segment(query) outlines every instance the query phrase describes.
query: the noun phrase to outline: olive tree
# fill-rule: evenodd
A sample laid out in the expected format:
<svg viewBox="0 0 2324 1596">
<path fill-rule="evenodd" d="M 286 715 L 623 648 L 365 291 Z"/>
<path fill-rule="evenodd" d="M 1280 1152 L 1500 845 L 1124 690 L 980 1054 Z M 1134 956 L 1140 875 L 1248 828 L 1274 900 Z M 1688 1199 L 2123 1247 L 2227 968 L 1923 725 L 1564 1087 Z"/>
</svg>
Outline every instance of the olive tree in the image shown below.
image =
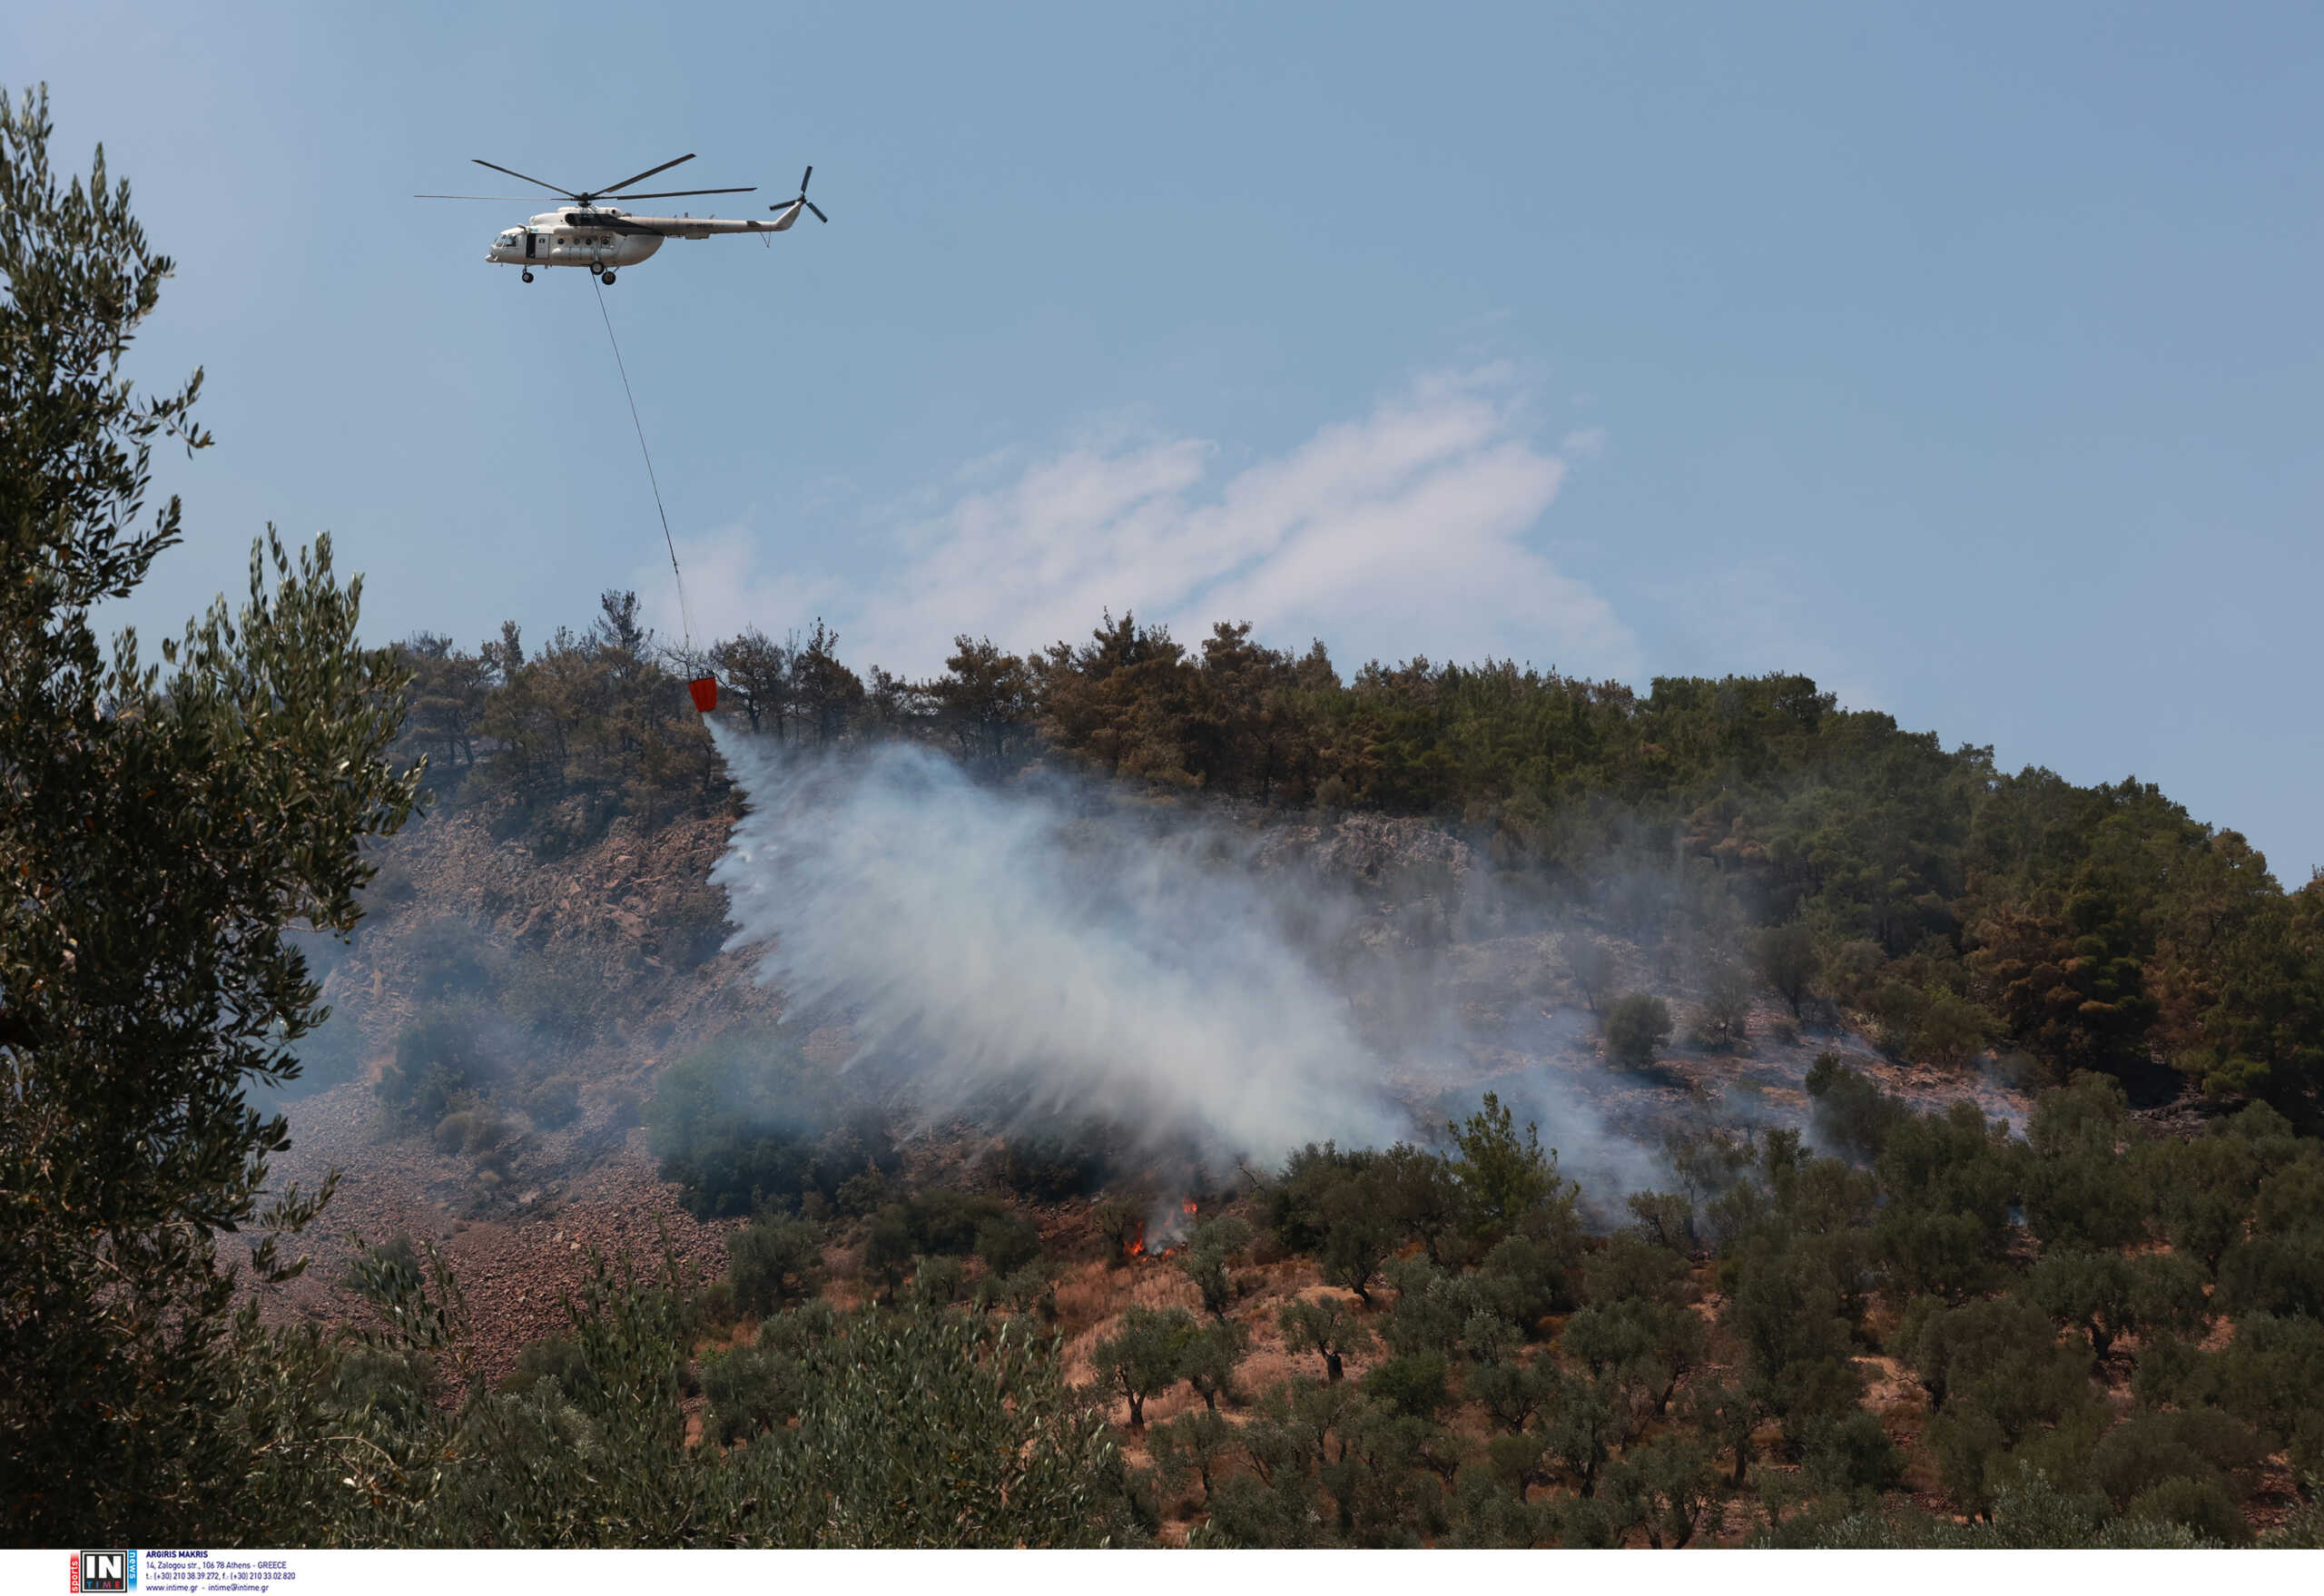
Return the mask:
<svg viewBox="0 0 2324 1596">
<path fill-rule="evenodd" d="M 1649 1066 L 1672 1032 L 1672 1021 L 1667 1003 L 1660 998 L 1642 993 L 1630 993 L 1615 1001 L 1604 1013 L 1603 1030 L 1609 1052 L 1618 1060 L 1640 1068 Z"/>
<path fill-rule="evenodd" d="M 346 934 L 360 917 L 356 893 L 372 876 L 359 844 L 399 827 L 415 804 L 418 780 L 388 765 L 407 678 L 393 654 L 358 644 L 359 580 L 340 583 L 326 537 L 294 557 L 271 532 L 252 555 L 248 601 L 235 612 L 222 599 L 148 665 L 129 632 L 101 651 L 91 607 L 131 593 L 182 531 L 180 502 L 145 511 L 153 444 L 208 445 L 192 417 L 201 375 L 157 399 L 136 395 L 120 367 L 172 264 L 151 250 L 100 150 L 87 179 L 61 183 L 48 165 L 46 94 L 0 95 L 0 1334 L 9 1372 L 0 1385 L 0 1476 L 12 1480 L 0 1519 L 17 1544 L 212 1540 L 246 1496 L 226 1413 L 233 1370 L 223 1352 L 235 1279 L 219 1257 L 222 1238 L 257 1236 L 250 1261 L 261 1278 L 291 1273 L 273 1235 L 311 1219 L 327 1194 L 271 1188 L 268 1159 L 289 1145 L 285 1120 L 261 1107 L 260 1091 L 296 1079 L 300 1041 L 327 1017 L 292 926 Z"/>
<path fill-rule="evenodd" d="M 1143 1428 L 1145 1401 L 1172 1385 L 1185 1374 L 1189 1347 L 1196 1327 L 1194 1318 L 1182 1308 L 1160 1310 L 1134 1306 L 1127 1310 L 1116 1333 L 1098 1343 L 1091 1355 L 1102 1382 L 1127 1399 L 1131 1429 Z"/>
</svg>

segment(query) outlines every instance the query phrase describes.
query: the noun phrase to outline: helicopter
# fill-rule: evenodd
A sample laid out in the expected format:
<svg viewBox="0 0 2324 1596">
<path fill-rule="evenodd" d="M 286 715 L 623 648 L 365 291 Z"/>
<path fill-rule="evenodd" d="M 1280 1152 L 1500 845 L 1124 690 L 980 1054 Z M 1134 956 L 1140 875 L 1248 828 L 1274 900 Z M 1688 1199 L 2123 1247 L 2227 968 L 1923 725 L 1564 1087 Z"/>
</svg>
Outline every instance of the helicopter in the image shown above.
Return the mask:
<svg viewBox="0 0 2324 1596">
<path fill-rule="evenodd" d="M 478 158 L 473 163 L 559 195 L 569 205 L 531 216 L 524 225 L 503 231 L 487 249 L 487 263 L 519 266 L 523 282 L 532 282 L 536 267 L 586 267 L 606 286 L 615 282 L 617 270 L 639 264 L 655 254 L 666 238 L 703 240 L 715 235 L 782 232 L 790 229 L 805 211 L 827 224 L 829 218 L 805 196 L 813 168 L 808 165 L 796 198 L 768 209 L 779 213 L 774 220 L 640 216 L 600 202 L 638 182 L 695 158 L 691 153 L 596 191 L 571 191 Z M 753 186 L 688 191 L 665 191 L 620 194 L 628 200 L 756 192 Z M 420 194 L 420 200 L 537 201 L 538 196 L 475 196 Z"/>
</svg>

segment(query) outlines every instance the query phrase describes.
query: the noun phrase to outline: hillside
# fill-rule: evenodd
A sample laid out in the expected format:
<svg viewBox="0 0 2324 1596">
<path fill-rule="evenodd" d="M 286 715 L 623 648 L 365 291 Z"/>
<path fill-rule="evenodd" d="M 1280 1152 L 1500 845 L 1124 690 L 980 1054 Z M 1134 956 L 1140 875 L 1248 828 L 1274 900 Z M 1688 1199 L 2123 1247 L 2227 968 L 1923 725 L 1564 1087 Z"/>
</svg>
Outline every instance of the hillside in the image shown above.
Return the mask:
<svg viewBox="0 0 2324 1596">
<path fill-rule="evenodd" d="M 1315 774 L 1261 782 L 1154 751 L 1218 746 L 1206 676 L 1149 633 L 1115 628 L 1129 659 L 1108 670 L 1061 648 L 1040 668 L 964 647 L 945 683 L 860 682 L 817 639 L 763 650 L 710 749 L 611 600 L 598 634 L 478 675 L 465 710 L 435 691 L 463 656 L 429 644 L 408 749 L 438 737 L 435 813 L 380 848 L 366 926 L 330 967 L 315 1090 L 293 1102 L 285 1177 L 345 1172 L 310 1276 L 271 1301 L 272 1317 L 360 1326 L 372 1310 L 347 1271 L 394 1237 L 432 1242 L 459 1284 L 468 1320 L 442 1394 L 543 1389 L 624 1298 L 596 1256 L 676 1273 L 693 1308 L 676 1402 L 693 1446 L 781 1434 L 789 1359 L 825 1357 L 852 1315 L 914 1303 L 1057 1335 L 1059 1390 L 1103 1411 L 1124 1473 L 1098 1495 L 1166 1543 L 1801 1543 L 2047 1515 L 2051 1535 L 2241 1540 L 2296 1518 L 2314 1449 L 2295 1374 L 2311 1325 L 2296 1197 L 2316 1148 L 2238 1083 L 2305 1114 L 2313 892 L 2283 895 L 2234 836 L 2195 825 L 2144 787 L 2074 791 L 2037 772 L 2015 779 L 1780 683 L 1669 684 L 1622 709 L 1648 764 L 1607 763 L 1546 820 L 1523 823 L 1525 793 L 1415 803 Z M 1344 1051 L 1384 1151 L 1296 1144 L 1352 1120 L 1336 1090 L 1312 1098 L 1312 1128 L 1234 1113 L 1235 1069 L 1184 1087 L 1058 1055 L 1041 1010 L 1084 1000 L 1154 1021 L 1176 942 L 1205 927 Z M 1311 657 L 1305 691 L 1247 712 L 1291 741 L 1424 684 L 1440 747 L 1472 737 L 1446 698 L 1567 692 L 1553 679 L 1369 672 L 1337 702 Z M 1314 1426 L 1373 1453 L 1364 1475 L 1280 1450 Z M 2257 1038 L 2280 1063 L 2236 1073 L 2188 1036 Z M 2240 967 L 2272 935 L 2283 989 L 2265 999 Z M 2043 1506 L 2024 1493 L 2035 1468 L 2097 1491 Z M 817 983 L 808 1001 L 757 976 L 768 951 Z M 1121 1032 L 1124 1057 L 1169 1059 L 1169 1041 Z M 1370 767 L 1419 764 L 1372 729 Z M 1285 1069 L 1270 1030 L 1242 1073 Z M 1496 782 L 1489 759 L 1444 790 Z M 1118 699 L 1092 720 L 1089 675 Z"/>
</svg>

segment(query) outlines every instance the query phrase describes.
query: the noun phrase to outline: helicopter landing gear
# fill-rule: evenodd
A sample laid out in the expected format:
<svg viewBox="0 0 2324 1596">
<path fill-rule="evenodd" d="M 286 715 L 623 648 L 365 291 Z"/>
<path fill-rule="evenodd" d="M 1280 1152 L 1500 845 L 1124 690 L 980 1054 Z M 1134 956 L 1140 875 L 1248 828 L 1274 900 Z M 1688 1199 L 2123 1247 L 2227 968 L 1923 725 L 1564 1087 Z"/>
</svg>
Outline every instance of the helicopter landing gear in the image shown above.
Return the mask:
<svg viewBox="0 0 2324 1596">
<path fill-rule="evenodd" d="M 588 262 L 587 268 L 593 275 L 602 275 L 605 270 L 602 261 L 594 260 Z"/>
<path fill-rule="evenodd" d="M 612 285 L 615 281 L 615 271 L 608 269 L 603 271 L 600 275 L 600 281 L 606 285 Z"/>
<path fill-rule="evenodd" d="M 522 282 L 529 283 L 534 281 L 534 273 L 527 268 L 521 272 L 521 279 Z"/>
</svg>

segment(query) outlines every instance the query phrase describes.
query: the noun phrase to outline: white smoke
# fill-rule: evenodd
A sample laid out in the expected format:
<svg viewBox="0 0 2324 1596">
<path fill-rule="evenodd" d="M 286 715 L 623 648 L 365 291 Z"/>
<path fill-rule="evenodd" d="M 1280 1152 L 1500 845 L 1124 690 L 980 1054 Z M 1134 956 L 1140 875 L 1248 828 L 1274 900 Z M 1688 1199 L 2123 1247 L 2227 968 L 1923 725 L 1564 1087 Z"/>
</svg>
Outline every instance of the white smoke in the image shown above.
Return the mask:
<svg viewBox="0 0 2324 1596">
<path fill-rule="evenodd" d="M 713 725 L 713 736 L 748 803 L 712 881 L 726 891 L 736 947 L 763 948 L 759 979 L 781 985 L 791 1010 L 843 1011 L 862 1055 L 905 1064 L 923 1113 L 937 1116 L 992 1094 L 1162 1139 L 1192 1135 L 1223 1151 L 1270 1163 L 1309 1139 L 1384 1146 L 1410 1130 L 1339 996 L 1287 933 L 1275 905 L 1221 833 L 1140 826 L 1134 815 L 1096 820 L 1077 811 L 1076 788 L 980 787 L 946 757 L 896 744 L 826 757 L 803 754 Z"/>
</svg>

